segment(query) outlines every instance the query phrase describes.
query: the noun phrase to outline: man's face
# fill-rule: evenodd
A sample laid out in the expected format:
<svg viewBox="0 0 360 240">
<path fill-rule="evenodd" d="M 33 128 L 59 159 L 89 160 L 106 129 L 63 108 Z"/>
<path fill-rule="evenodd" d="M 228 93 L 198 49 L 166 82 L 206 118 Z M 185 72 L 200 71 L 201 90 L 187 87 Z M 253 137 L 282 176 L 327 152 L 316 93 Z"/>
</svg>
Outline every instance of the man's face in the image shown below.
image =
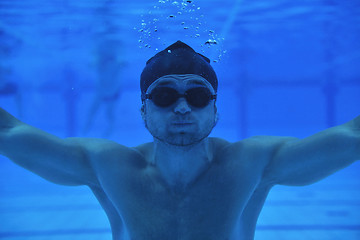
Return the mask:
<svg viewBox="0 0 360 240">
<path fill-rule="evenodd" d="M 196 107 L 187 102 L 187 101 L 184 97 L 180 97 L 177 101 L 169 106 L 162 107 L 155 104 L 153 100 L 146 100 L 143 115 L 147 128 L 154 138 L 172 145 L 183 146 L 191 145 L 199 142 L 208 136 L 215 125 L 216 108 L 215 104 L 215 100 L 210 100 L 206 106 L 202 107 Z M 157 80 L 148 88 L 147 93 L 153 93 L 153 90 L 162 87 L 168 87 L 176 90 L 179 94 L 183 94 L 190 89 L 201 87 L 209 89 L 212 95 L 215 93 L 210 83 L 200 76 L 192 74 L 185 74 L 183 75 L 169 75 L 162 77 Z"/>
</svg>

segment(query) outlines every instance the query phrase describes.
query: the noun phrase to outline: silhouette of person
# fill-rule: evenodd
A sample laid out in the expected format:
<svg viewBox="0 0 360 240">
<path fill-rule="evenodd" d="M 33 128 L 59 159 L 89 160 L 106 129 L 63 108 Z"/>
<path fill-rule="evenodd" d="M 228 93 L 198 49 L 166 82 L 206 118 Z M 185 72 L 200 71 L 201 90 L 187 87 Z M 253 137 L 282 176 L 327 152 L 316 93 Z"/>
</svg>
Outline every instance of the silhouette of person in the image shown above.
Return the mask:
<svg viewBox="0 0 360 240">
<path fill-rule="evenodd" d="M 105 108 L 106 118 L 107 122 L 104 130 L 103 135 L 108 137 L 114 132 L 115 120 L 115 112 L 116 104 L 120 96 L 121 86 L 121 82 L 120 75 L 125 63 L 121 58 L 121 48 L 120 41 L 113 39 L 103 39 L 98 42 L 96 50 L 96 59 L 95 64 L 97 76 L 96 85 L 96 90 L 95 95 L 92 101 L 88 115 L 83 132 L 86 135 L 92 128 L 96 114 L 102 106 Z"/>
</svg>

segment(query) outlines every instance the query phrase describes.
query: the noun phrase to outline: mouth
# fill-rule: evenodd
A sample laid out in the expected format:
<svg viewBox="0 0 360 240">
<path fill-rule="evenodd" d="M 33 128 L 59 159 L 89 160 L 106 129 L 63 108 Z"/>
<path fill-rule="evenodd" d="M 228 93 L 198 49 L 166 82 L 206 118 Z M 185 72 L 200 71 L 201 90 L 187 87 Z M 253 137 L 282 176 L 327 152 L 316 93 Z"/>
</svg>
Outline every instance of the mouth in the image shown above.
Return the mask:
<svg viewBox="0 0 360 240">
<path fill-rule="evenodd" d="M 176 122 L 173 122 L 172 125 L 179 126 L 188 126 L 194 124 L 191 122 L 187 122 L 180 121 Z"/>
</svg>

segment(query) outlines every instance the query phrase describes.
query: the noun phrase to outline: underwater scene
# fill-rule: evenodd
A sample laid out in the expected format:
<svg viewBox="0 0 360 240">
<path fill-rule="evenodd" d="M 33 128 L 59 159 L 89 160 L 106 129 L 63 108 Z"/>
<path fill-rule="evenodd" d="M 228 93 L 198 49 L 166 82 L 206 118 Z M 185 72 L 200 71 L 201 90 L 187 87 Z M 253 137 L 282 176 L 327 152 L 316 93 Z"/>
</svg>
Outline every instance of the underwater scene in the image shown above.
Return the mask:
<svg viewBox="0 0 360 240">
<path fill-rule="evenodd" d="M 349 122 L 360 117 L 360 2 L 333 0 L 261 0 L 257 1 L 237 0 L 136 0 L 132 1 L 114 0 L 0 0 L 0 111 L 0 149 L 0 240 L 153 240 L 360 240 L 360 150 L 354 136 L 359 136 L 360 120 L 354 121 L 353 136 L 347 130 L 334 137 L 331 131 L 337 131 L 337 126 L 353 126 Z M 208 129 L 194 130 L 195 134 L 210 133 L 211 143 L 234 147 L 239 141 L 244 143 L 233 152 L 252 161 L 268 146 L 272 146 L 265 155 L 270 156 L 283 142 L 299 139 L 311 139 L 291 148 L 294 154 L 285 155 L 290 163 L 305 160 L 291 169 L 286 178 L 293 180 L 266 184 L 262 190 L 260 184 L 262 162 L 221 164 L 215 161 L 218 171 L 202 162 L 190 161 L 194 147 L 186 148 L 185 164 L 163 165 L 177 174 L 180 168 L 198 169 L 178 174 L 197 187 L 173 191 L 152 182 L 154 164 L 135 180 L 130 167 L 119 170 L 111 160 L 114 155 L 107 147 L 119 143 L 120 155 L 132 159 L 134 149 L 147 158 L 159 148 L 166 157 L 169 149 L 182 151 L 161 144 L 162 116 L 175 104 L 175 114 L 195 114 L 200 120 L 215 117 L 214 124 Z M 82 174 L 84 168 L 67 169 L 67 163 L 72 161 L 70 150 L 84 143 L 79 138 L 86 138 L 87 151 L 113 156 L 91 166 L 100 169 L 95 175 L 96 183 L 87 184 L 74 178 L 67 182 L 62 180 L 78 171 Z M 183 135 L 195 128 L 191 117 L 182 119 L 170 126 Z M 198 81 L 185 86 L 186 76 L 174 77 L 157 87 L 158 79 L 173 74 L 198 74 Z M 52 164 L 51 156 L 59 151 L 61 139 L 75 139 L 61 153 L 66 161 Z M 15 118 L 24 123 L 21 138 L 12 137 L 11 124 L 19 124 Z M 214 151 L 213 159 L 236 158 L 233 154 Z M 195 137 L 194 142 L 209 145 L 205 137 Z M 58 176 L 51 171 L 54 166 L 65 170 Z M 173 174 L 162 176 L 178 186 Z M 148 117 L 153 109 L 162 114 Z M 39 172 L 36 163 L 41 160 L 43 168 Z M 191 84 L 196 84 L 195 92 L 188 91 Z M 284 169 L 273 170 L 282 177 Z M 25 130 L 29 125 L 42 130 Z M 120 180 L 132 179 L 127 186 Z M 187 70 L 172 70 L 187 65 Z M 265 175 L 272 170 L 264 166 Z M 121 197 L 126 192 L 133 197 Z M 134 160 L 129 165 L 141 164 Z M 323 131 L 323 135 L 310 136 Z M 168 191 L 170 197 L 162 197 Z M 149 90 L 161 88 L 158 92 Z M 52 135 L 42 135 L 43 131 Z"/>
</svg>

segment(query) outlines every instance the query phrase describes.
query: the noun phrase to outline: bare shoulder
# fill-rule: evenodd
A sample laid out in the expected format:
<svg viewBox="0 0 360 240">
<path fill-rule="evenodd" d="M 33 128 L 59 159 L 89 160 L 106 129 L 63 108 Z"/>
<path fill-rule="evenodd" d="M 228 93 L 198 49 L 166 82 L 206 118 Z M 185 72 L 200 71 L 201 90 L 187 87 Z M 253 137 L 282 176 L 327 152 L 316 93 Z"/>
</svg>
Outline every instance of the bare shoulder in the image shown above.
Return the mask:
<svg viewBox="0 0 360 240">
<path fill-rule="evenodd" d="M 98 162 L 121 161 L 123 162 L 128 159 L 134 159 L 134 156 L 140 157 L 141 153 L 137 149 L 125 146 L 114 141 L 106 139 L 96 138 L 68 138 L 67 141 L 71 141 L 72 143 L 77 144 L 83 148 L 83 149 L 92 161 Z"/>
<path fill-rule="evenodd" d="M 153 142 L 147 142 L 149 143 L 145 143 L 132 148 L 133 151 L 137 152 L 137 154 L 139 154 L 144 161 L 144 163 L 146 163 L 146 159 L 150 159 L 151 153 L 152 155 L 153 147 Z"/>
<path fill-rule="evenodd" d="M 218 157 L 216 158 L 226 159 L 230 159 L 233 161 L 243 164 L 249 164 L 254 163 L 262 165 L 264 167 L 267 165 L 273 155 L 276 153 L 277 149 L 285 143 L 292 140 L 297 138 L 289 137 L 267 136 L 254 136 L 249 138 L 234 142 L 229 142 L 223 139 L 219 138 L 211 138 L 216 147 L 214 149 Z"/>
<path fill-rule="evenodd" d="M 252 136 L 254 137 L 247 138 L 240 141 L 232 142 L 219 138 L 211 138 L 212 141 L 216 147 L 216 150 L 220 150 L 241 151 L 266 151 L 266 152 L 275 150 L 280 146 L 286 142 L 296 139 L 297 138 L 291 137 L 268 136 Z"/>
</svg>

